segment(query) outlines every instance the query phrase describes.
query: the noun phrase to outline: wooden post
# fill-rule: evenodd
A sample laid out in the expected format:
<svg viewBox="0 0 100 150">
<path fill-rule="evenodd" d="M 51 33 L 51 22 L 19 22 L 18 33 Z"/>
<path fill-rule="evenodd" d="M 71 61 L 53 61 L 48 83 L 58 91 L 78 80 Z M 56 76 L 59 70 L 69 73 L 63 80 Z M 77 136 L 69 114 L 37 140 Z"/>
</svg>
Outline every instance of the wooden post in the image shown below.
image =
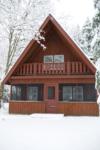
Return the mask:
<svg viewBox="0 0 100 150">
<path fill-rule="evenodd" d="M 67 72 L 66 72 L 69 76 L 71 73 L 71 63 L 69 62 L 66 63 L 67 68 Z"/>
<path fill-rule="evenodd" d="M 79 72 L 79 63 L 78 62 L 74 63 L 77 65 L 75 65 L 76 71 L 77 75 Z"/>
<path fill-rule="evenodd" d="M 30 65 L 30 73 L 32 76 L 32 62 Z"/>
<path fill-rule="evenodd" d="M 79 73 L 83 74 L 82 73 L 82 64 L 83 63 L 79 62 Z"/>
</svg>

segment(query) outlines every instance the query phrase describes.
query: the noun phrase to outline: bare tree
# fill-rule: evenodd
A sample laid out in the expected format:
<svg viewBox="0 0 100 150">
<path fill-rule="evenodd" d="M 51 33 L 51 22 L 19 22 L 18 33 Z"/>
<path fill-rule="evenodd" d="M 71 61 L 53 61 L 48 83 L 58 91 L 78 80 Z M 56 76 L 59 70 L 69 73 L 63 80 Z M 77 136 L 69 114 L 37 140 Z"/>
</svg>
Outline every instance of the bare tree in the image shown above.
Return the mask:
<svg viewBox="0 0 100 150">
<path fill-rule="evenodd" d="M 0 0 L 0 20 L 1 36 L 0 38 L 3 39 L 3 38 L 6 40 L 4 40 L 7 44 L 5 52 L 7 54 L 5 70 L 5 74 L 7 73 L 9 69 L 12 65 L 16 59 L 20 54 L 24 47 L 26 46 L 27 42 L 34 37 L 34 33 L 36 33 L 35 31 L 37 30 L 40 22 L 43 18 L 47 16 L 47 14 L 51 11 L 50 6 L 51 2 L 47 0 L 42 1 L 42 0 L 4 0 Z"/>
</svg>

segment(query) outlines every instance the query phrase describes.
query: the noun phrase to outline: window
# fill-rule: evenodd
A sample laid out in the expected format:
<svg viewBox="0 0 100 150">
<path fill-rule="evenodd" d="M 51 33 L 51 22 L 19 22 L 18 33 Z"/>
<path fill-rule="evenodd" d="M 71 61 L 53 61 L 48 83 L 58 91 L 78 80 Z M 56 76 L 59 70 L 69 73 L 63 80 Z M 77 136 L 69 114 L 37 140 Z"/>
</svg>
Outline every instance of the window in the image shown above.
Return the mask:
<svg viewBox="0 0 100 150">
<path fill-rule="evenodd" d="M 46 55 L 48 56 L 44 56 L 44 63 L 53 63 L 53 56 L 51 55 Z"/>
<path fill-rule="evenodd" d="M 64 61 L 64 55 L 54 55 L 54 62 L 57 63 L 63 63 Z"/>
<path fill-rule="evenodd" d="M 22 91 L 20 86 L 17 86 L 17 99 L 20 100 L 21 100 L 22 96 Z"/>
<path fill-rule="evenodd" d="M 14 100 L 21 100 L 22 98 L 22 90 L 20 85 L 18 86 L 19 85 L 15 86 L 12 86 L 12 94 L 11 99 Z"/>
<path fill-rule="evenodd" d="M 85 84 L 84 87 L 84 94 L 85 92 L 84 97 L 85 101 L 94 101 L 95 102 L 97 98 L 97 92 L 95 88 L 95 84 Z"/>
<path fill-rule="evenodd" d="M 38 87 L 32 86 L 28 86 L 27 91 L 27 99 L 30 100 L 38 100 Z"/>
<path fill-rule="evenodd" d="M 76 100 L 83 100 L 83 87 L 81 86 L 73 86 L 73 99 Z"/>
<path fill-rule="evenodd" d="M 48 56 L 44 56 L 44 63 L 63 63 L 64 61 L 64 55 L 46 55 Z"/>
<path fill-rule="evenodd" d="M 63 95 L 62 93 L 63 97 L 63 100 L 72 100 L 72 87 L 70 86 L 63 86 Z"/>
<path fill-rule="evenodd" d="M 16 100 L 16 86 L 12 86 L 12 93 L 11 98 L 12 100 Z"/>
<path fill-rule="evenodd" d="M 59 99 L 65 101 L 82 101 L 83 99 L 83 86 L 79 85 L 75 86 L 77 85 L 65 85 L 63 84 L 59 86 L 59 88 L 60 94 L 59 92 L 60 96 L 59 94 Z"/>
<path fill-rule="evenodd" d="M 43 84 L 32 84 L 34 85 L 30 84 L 32 85 L 13 85 L 12 88 L 12 92 L 11 99 L 14 100 L 41 100 L 39 101 L 43 100 L 43 88 L 44 88 Z"/>
<path fill-rule="evenodd" d="M 48 87 L 48 99 L 54 99 L 55 97 L 55 87 Z"/>
</svg>

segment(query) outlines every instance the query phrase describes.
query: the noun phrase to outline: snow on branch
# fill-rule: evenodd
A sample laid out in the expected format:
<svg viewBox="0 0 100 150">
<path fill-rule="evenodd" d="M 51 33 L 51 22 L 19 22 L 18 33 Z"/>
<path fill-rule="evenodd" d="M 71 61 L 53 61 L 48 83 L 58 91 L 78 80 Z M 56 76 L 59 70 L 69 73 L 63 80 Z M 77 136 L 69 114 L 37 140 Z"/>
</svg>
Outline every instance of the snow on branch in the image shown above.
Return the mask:
<svg viewBox="0 0 100 150">
<path fill-rule="evenodd" d="M 45 32 L 42 30 L 39 30 L 35 31 L 34 39 L 36 40 L 39 45 L 40 43 L 40 46 L 44 49 L 42 50 L 46 50 L 46 47 L 44 43 L 43 42 L 45 41 L 45 37 L 44 36 Z"/>
</svg>

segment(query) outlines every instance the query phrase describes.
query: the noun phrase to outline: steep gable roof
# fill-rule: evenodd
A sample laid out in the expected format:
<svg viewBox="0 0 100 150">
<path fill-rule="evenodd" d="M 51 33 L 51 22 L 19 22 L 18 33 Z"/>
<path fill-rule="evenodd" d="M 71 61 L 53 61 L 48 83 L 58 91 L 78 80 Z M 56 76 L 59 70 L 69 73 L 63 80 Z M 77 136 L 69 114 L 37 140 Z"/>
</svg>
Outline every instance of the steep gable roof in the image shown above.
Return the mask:
<svg viewBox="0 0 100 150">
<path fill-rule="evenodd" d="M 94 66 L 88 58 L 77 45 L 70 37 L 63 29 L 54 18 L 52 15 L 49 15 L 45 20 L 41 26 L 39 30 L 43 30 L 47 27 L 49 23 L 52 23 L 58 33 L 63 39 L 65 42 L 69 43 L 70 46 L 74 49 L 75 53 L 77 53 L 80 58 L 81 58 L 83 62 L 87 64 L 87 65 L 94 74 L 95 74 L 96 70 L 95 66 Z M 34 40 L 32 39 L 29 43 L 28 45 L 23 52 L 19 58 L 10 70 L 6 76 L 3 81 L 3 85 L 4 84 L 8 83 L 8 81 L 13 73 L 16 69 L 23 61 L 25 57 L 30 51 L 31 49 L 34 50 L 34 47 L 39 44 Z"/>
</svg>

